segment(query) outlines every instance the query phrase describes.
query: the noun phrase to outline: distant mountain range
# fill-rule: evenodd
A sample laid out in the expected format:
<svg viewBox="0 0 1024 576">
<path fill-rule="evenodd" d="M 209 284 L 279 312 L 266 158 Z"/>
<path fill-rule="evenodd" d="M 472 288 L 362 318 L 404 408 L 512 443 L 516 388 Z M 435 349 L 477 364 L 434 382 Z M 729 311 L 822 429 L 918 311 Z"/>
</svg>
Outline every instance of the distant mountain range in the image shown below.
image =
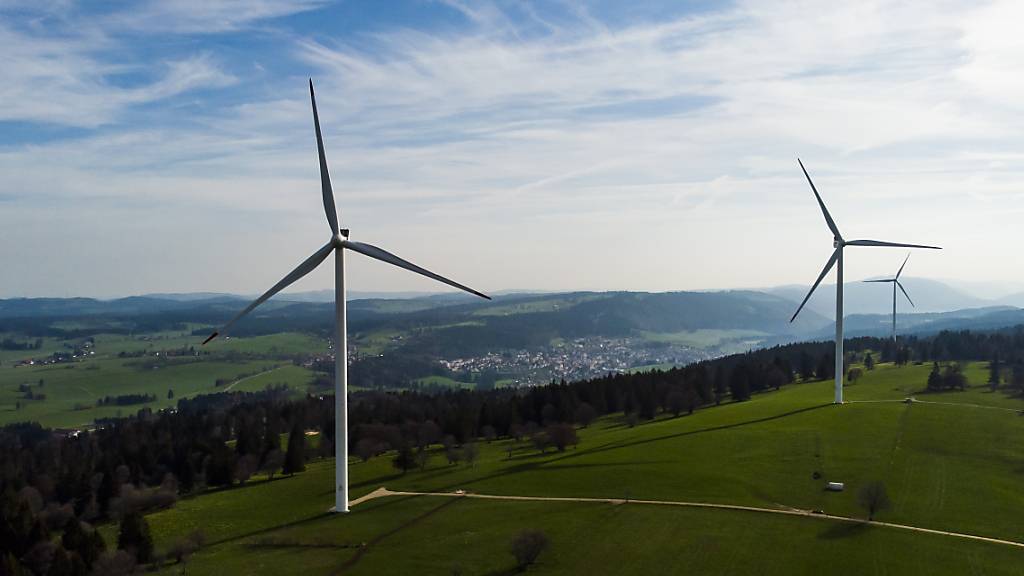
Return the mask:
<svg viewBox="0 0 1024 576">
<path fill-rule="evenodd" d="M 899 334 L 928 334 L 946 330 L 988 330 L 1024 324 L 1024 309 L 1007 306 L 993 306 L 935 313 L 897 314 L 897 330 Z M 889 314 L 856 314 L 846 316 L 844 320 L 844 332 L 846 337 L 865 336 L 883 336 L 891 333 L 892 325 L 891 311 Z M 833 338 L 834 323 L 828 328 L 818 332 L 817 337 L 824 339 Z"/>
<path fill-rule="evenodd" d="M 389 326 L 397 330 L 430 330 L 437 335 L 434 346 L 475 347 L 525 346 L 562 338 L 586 336 L 623 336 L 641 333 L 665 334 L 701 330 L 745 331 L 762 334 L 761 343 L 831 338 L 834 312 L 834 286 L 822 285 L 794 324 L 788 321 L 806 292 L 806 286 L 782 286 L 762 290 L 651 293 L 631 292 L 505 293 L 488 302 L 457 293 L 353 293 L 349 302 L 351 330 L 367 332 Z M 117 318 L 123 321 L 221 323 L 235 313 L 251 296 L 208 293 L 154 294 L 110 300 L 83 298 L 25 298 L 0 300 L 0 319 L 16 320 L 22 328 L 34 318 L 51 320 L 68 317 Z M 1012 304 L 1024 304 L 1024 293 L 995 301 L 978 298 L 942 282 L 908 277 L 904 283 L 918 307 L 900 301 L 899 333 L 924 332 L 961 328 L 988 329 L 1024 323 L 1024 311 Z M 333 290 L 281 294 L 237 326 L 246 333 L 265 333 L 277 330 L 328 330 L 333 322 Z M 846 336 L 887 334 L 891 328 L 891 290 L 885 285 L 850 282 L 845 288 Z"/>
<path fill-rule="evenodd" d="M 941 312 L 1004 304 L 1003 302 L 978 298 L 942 282 L 923 278 L 907 277 L 901 278 L 901 282 L 913 300 L 914 307 L 900 293 L 898 306 L 901 312 Z M 869 283 L 858 281 L 845 282 L 844 291 L 844 310 L 847 315 L 858 314 L 891 313 L 892 299 L 891 284 Z M 835 317 L 835 284 L 821 284 L 808 302 L 808 307 L 828 317 Z M 799 303 L 805 296 L 809 287 L 805 285 L 788 285 L 769 288 L 764 291 Z"/>
</svg>

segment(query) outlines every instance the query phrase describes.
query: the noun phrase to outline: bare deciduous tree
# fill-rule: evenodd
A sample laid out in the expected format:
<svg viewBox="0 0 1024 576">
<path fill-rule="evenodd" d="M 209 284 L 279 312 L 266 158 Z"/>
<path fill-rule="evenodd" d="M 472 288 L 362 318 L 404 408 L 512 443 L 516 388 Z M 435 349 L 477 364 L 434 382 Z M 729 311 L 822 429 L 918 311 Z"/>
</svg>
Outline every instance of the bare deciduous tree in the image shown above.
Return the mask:
<svg viewBox="0 0 1024 576">
<path fill-rule="evenodd" d="M 868 513 L 868 519 L 873 521 L 875 513 L 888 508 L 892 505 L 883 482 L 876 480 L 867 483 L 861 488 L 858 494 L 858 502 Z"/>
<path fill-rule="evenodd" d="M 575 420 L 581 427 L 586 428 L 595 420 L 597 416 L 596 411 L 591 404 L 584 402 L 577 407 L 575 414 Z"/>
<path fill-rule="evenodd" d="M 467 442 L 463 447 L 463 456 L 466 462 L 470 467 L 475 466 L 475 463 L 479 455 L 479 450 L 475 443 Z"/>
</svg>

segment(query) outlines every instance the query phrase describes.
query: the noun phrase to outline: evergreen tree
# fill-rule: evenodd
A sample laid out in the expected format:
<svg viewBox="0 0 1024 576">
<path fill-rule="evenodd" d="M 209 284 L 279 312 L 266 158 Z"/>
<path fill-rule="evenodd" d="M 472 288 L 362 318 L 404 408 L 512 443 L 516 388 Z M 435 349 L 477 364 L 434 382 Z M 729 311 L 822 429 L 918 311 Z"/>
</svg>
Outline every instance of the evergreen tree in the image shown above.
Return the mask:
<svg viewBox="0 0 1024 576">
<path fill-rule="evenodd" d="M 931 391 L 939 391 L 942 387 L 942 378 L 938 362 L 934 362 L 933 367 L 928 377 L 927 384 L 927 389 Z"/>
<path fill-rule="evenodd" d="M 291 475 L 305 470 L 305 441 L 304 430 L 300 420 L 297 418 L 289 436 L 287 450 L 283 467 L 282 474 Z"/>
<path fill-rule="evenodd" d="M 153 558 L 153 543 L 148 524 L 144 517 L 139 512 L 132 512 L 125 515 L 121 520 L 118 538 L 118 549 L 125 550 L 134 555 L 138 563 L 150 563 Z"/>
<path fill-rule="evenodd" d="M 743 401 L 750 398 L 750 384 L 746 365 L 740 364 L 733 369 L 730 379 L 729 386 L 731 396 L 734 401 Z"/>
<path fill-rule="evenodd" d="M 999 355 L 997 351 L 993 356 L 989 368 L 989 373 L 988 382 L 992 391 L 997 390 L 1000 382 L 1000 374 L 1001 368 Z"/>
<path fill-rule="evenodd" d="M 84 564 L 86 568 L 91 568 L 96 559 L 101 555 L 106 547 L 101 534 L 96 530 L 83 528 L 82 523 L 76 518 L 72 517 L 66 524 L 61 539 L 62 546 L 68 551 L 74 553 Z"/>
<path fill-rule="evenodd" d="M 811 379 L 815 376 L 814 372 L 815 366 L 813 358 L 807 351 L 801 351 L 800 356 L 800 367 L 799 371 L 802 379 L 806 381 Z"/>
<path fill-rule="evenodd" d="M 1024 363 L 1019 358 L 1014 364 L 1011 371 L 1011 385 L 1017 389 L 1024 389 Z"/>
<path fill-rule="evenodd" d="M 835 376 L 834 365 L 834 355 L 825 352 L 819 359 L 815 372 L 817 379 L 822 380 L 827 380 L 831 379 Z"/>
<path fill-rule="evenodd" d="M 398 449 L 395 457 L 392 462 L 394 467 L 402 471 L 403 474 L 416 465 L 416 459 L 411 447 L 408 443 L 403 443 Z"/>
<path fill-rule="evenodd" d="M 10 552 L 5 552 L 0 558 L 0 575 L 9 576 L 21 576 L 28 573 L 22 568 L 20 563 L 14 555 Z"/>
<path fill-rule="evenodd" d="M 235 452 L 223 443 L 217 443 L 207 460 L 206 467 L 206 481 L 209 486 L 229 486 L 233 483 L 237 460 Z"/>
<path fill-rule="evenodd" d="M 868 352 L 864 359 L 864 365 L 867 370 L 873 370 L 875 367 L 875 362 L 871 352 Z"/>
<path fill-rule="evenodd" d="M 281 447 L 281 432 L 278 423 L 277 415 L 267 415 L 262 438 L 261 449 L 261 460 L 260 464 L 262 465 L 266 455 L 272 451 L 280 451 Z"/>
<path fill-rule="evenodd" d="M 713 387 L 716 406 L 720 404 L 726 393 L 728 380 L 726 367 L 722 365 L 715 370 L 714 382 Z"/>
<path fill-rule="evenodd" d="M 61 546 L 56 546 L 50 564 L 49 568 L 46 573 L 46 576 L 75 576 L 74 572 L 74 568 L 71 557 L 67 551 Z"/>
</svg>

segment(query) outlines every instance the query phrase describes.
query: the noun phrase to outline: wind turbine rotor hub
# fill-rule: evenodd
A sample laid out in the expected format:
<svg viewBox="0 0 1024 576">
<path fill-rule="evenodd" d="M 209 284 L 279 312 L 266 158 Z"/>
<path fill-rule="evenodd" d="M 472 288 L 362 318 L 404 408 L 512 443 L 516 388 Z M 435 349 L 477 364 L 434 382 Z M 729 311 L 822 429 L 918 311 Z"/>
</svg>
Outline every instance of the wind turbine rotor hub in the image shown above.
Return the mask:
<svg viewBox="0 0 1024 576">
<path fill-rule="evenodd" d="M 331 242 L 334 247 L 338 248 L 342 247 L 344 241 L 347 236 L 347 230 L 334 234 Z"/>
</svg>

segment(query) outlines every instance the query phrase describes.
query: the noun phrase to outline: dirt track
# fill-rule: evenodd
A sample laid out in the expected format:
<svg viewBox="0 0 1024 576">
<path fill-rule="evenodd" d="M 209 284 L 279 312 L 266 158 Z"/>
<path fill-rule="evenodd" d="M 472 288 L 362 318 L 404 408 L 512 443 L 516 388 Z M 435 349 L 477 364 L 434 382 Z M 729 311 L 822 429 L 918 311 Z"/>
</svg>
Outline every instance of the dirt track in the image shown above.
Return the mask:
<svg viewBox="0 0 1024 576">
<path fill-rule="evenodd" d="M 383 487 L 350 502 L 350 508 L 373 499 L 392 496 L 428 496 L 523 501 L 603 503 L 616 505 L 631 504 L 671 506 L 718 509 L 789 515 L 876 526 L 934 534 L 1023 548 L 1024 543 L 963 533 L 945 531 L 900 524 L 825 514 L 817 514 L 810 511 L 790 508 L 778 509 L 736 505 L 695 502 L 633 499 L 557 497 L 489 495 L 469 493 L 461 494 L 453 492 L 419 492 L 391 491 Z"/>
</svg>

